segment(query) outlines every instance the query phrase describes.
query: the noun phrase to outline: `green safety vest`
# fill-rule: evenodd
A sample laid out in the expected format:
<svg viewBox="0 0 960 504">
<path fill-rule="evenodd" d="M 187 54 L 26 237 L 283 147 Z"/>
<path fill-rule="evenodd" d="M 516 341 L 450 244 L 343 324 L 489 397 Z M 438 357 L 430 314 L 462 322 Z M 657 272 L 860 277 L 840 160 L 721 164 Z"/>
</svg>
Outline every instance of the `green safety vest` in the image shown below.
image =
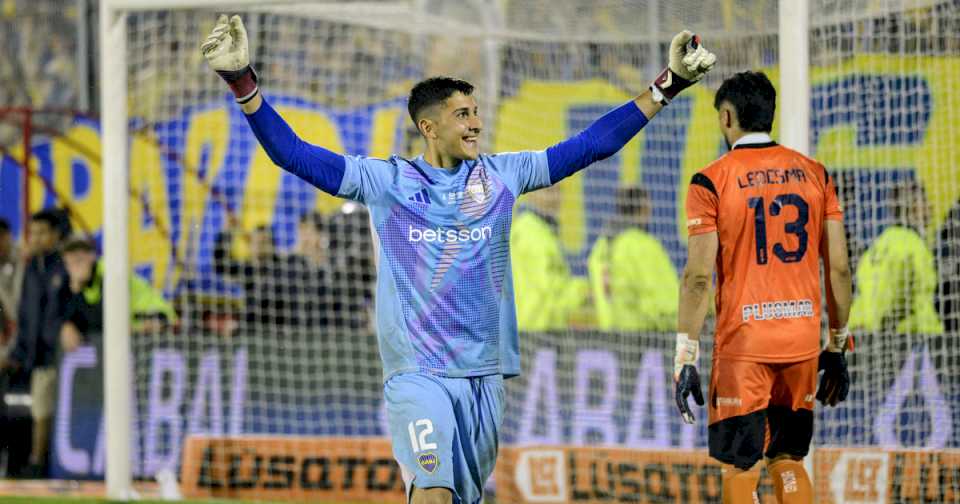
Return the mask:
<svg viewBox="0 0 960 504">
<path fill-rule="evenodd" d="M 679 287 L 678 277 L 675 268 L 662 244 L 653 236 L 639 229 L 631 229 L 618 233 L 614 238 L 600 237 L 596 242 L 587 261 L 598 326 L 605 330 L 640 331 L 672 331 L 676 328 Z"/>
<path fill-rule="evenodd" d="M 143 315 L 164 314 L 171 323 L 176 320 L 176 314 L 173 308 L 160 292 L 154 289 L 146 280 L 135 274 L 130 275 L 130 307 L 132 316 Z M 93 305 L 101 302 L 102 296 L 102 286 L 104 274 L 104 264 L 102 258 L 97 261 L 93 277 L 89 283 L 82 291 L 84 299 L 88 304 Z"/>
<path fill-rule="evenodd" d="M 538 331 L 568 329 L 572 315 L 586 301 L 588 285 L 585 279 L 572 276 L 557 235 L 548 223 L 533 212 L 521 212 L 514 220 L 510 240 L 514 290 L 517 310 L 518 328 L 522 331 Z"/>
<path fill-rule="evenodd" d="M 937 274 L 933 255 L 920 235 L 909 228 L 894 226 L 886 229 L 877 237 L 864 254 L 856 270 L 856 280 L 857 294 L 853 302 L 848 326 L 852 329 L 861 329 L 869 331 L 880 331 L 892 328 L 899 333 L 941 334 L 945 331 L 935 309 L 934 296 L 937 283 Z"/>
</svg>

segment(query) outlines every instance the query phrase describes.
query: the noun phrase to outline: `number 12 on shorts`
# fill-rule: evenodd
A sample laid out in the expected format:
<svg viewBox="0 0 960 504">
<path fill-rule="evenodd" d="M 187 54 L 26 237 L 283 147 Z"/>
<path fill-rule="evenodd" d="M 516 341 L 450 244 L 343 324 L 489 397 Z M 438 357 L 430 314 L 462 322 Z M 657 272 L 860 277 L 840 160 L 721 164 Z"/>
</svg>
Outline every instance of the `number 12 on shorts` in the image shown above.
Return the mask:
<svg viewBox="0 0 960 504">
<path fill-rule="evenodd" d="M 409 422 L 408 426 L 408 430 L 413 451 L 415 453 L 426 450 L 437 449 L 437 443 L 427 441 L 427 436 L 435 431 L 431 420 L 425 418 Z"/>
</svg>

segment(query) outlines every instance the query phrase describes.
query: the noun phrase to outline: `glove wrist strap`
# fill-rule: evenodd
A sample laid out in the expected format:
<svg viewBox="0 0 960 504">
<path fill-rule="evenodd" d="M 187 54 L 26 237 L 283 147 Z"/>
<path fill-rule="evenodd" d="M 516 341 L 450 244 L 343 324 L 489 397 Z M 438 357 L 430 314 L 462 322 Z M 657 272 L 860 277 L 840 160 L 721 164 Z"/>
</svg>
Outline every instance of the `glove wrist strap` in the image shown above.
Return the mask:
<svg viewBox="0 0 960 504">
<path fill-rule="evenodd" d="M 667 67 L 656 77 L 651 86 L 651 90 L 654 91 L 654 99 L 658 101 L 663 105 L 667 105 L 678 94 L 685 89 L 695 83 L 681 77 L 672 71 Z M 657 92 L 653 90 L 655 89 L 660 92 L 662 100 L 657 100 Z"/>
<path fill-rule="evenodd" d="M 238 101 L 244 100 L 248 101 L 254 97 L 258 89 L 258 77 L 256 73 L 250 65 L 235 71 L 219 70 L 217 72 L 227 83 L 231 90 L 234 94 Z"/>
</svg>

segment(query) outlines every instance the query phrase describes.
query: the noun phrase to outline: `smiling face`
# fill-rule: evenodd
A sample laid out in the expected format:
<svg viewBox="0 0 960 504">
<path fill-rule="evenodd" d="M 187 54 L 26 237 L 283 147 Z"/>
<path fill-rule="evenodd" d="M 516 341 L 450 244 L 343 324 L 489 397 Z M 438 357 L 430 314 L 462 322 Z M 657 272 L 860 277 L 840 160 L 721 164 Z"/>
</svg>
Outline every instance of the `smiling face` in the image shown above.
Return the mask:
<svg viewBox="0 0 960 504">
<path fill-rule="evenodd" d="M 420 120 L 418 125 L 427 140 L 428 144 L 432 144 L 441 159 L 449 159 L 455 162 L 462 160 L 474 160 L 478 158 L 480 152 L 479 145 L 479 135 L 482 129 L 482 122 L 478 115 L 478 106 L 474 97 L 459 92 L 455 92 L 440 104 L 432 106 Z"/>
</svg>

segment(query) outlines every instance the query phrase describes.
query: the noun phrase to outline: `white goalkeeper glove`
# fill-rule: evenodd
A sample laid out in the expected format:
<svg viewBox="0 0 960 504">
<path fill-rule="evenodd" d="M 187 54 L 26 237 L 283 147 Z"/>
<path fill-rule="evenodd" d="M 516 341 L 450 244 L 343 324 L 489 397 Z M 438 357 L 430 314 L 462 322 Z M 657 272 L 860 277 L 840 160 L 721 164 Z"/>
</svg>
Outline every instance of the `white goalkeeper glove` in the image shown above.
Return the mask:
<svg viewBox="0 0 960 504">
<path fill-rule="evenodd" d="M 692 394 L 695 402 L 702 407 L 705 403 L 701 388 L 701 384 L 697 367 L 699 359 L 699 341 L 690 339 L 686 333 L 678 333 L 677 336 L 674 363 L 675 400 L 683 421 L 688 424 L 693 424 L 695 419 L 687 400 L 688 396 Z"/>
<path fill-rule="evenodd" d="M 214 28 L 201 46 L 201 51 L 211 68 L 217 72 L 227 83 L 235 95 L 238 103 L 245 103 L 253 99 L 259 91 L 257 83 L 257 76 L 250 64 L 247 33 L 241 19 L 237 14 L 229 18 L 225 15 L 220 15 Z"/>
<path fill-rule="evenodd" d="M 716 56 L 701 45 L 700 37 L 685 29 L 673 37 L 670 48 L 668 67 L 661 72 L 650 86 L 654 100 L 665 106 L 679 93 L 699 80 L 712 69 L 716 61 Z"/>
</svg>

